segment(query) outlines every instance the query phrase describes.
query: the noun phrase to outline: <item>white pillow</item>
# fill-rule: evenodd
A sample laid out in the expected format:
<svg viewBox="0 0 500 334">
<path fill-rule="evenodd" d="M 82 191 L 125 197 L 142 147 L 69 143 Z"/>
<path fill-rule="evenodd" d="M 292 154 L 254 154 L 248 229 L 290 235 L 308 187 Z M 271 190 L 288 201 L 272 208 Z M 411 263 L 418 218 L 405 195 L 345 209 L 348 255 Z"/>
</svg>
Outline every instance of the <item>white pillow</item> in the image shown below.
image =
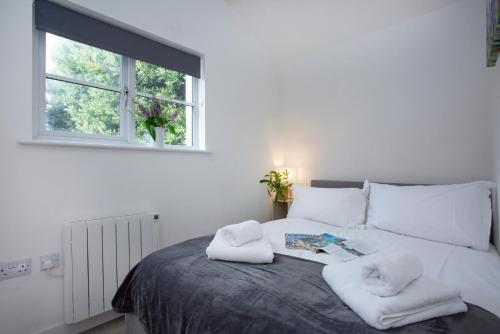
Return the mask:
<svg viewBox="0 0 500 334">
<path fill-rule="evenodd" d="M 490 191 L 495 185 L 490 182 L 481 181 L 463 184 L 427 186 L 398 186 L 370 183 L 370 195 L 369 199 L 367 225 L 372 225 L 378 228 L 396 233 L 460 246 L 471 247 L 475 249 L 484 251 L 488 250 L 492 215 L 491 206 Z"/>
<path fill-rule="evenodd" d="M 316 188 L 295 184 L 293 186 L 293 201 L 288 212 L 287 218 L 303 218 L 338 226 L 345 227 L 352 227 L 357 225 L 364 224 L 366 211 L 367 199 L 365 190 L 354 188 Z"/>
</svg>

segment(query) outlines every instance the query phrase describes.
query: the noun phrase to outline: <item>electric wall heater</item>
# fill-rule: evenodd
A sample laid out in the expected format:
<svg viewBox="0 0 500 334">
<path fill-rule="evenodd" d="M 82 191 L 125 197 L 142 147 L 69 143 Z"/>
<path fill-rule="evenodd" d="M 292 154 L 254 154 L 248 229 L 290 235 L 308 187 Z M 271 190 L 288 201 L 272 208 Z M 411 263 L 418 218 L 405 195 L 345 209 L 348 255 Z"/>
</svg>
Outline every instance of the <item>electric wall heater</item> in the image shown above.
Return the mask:
<svg viewBox="0 0 500 334">
<path fill-rule="evenodd" d="M 64 292 L 65 322 L 69 324 L 81 321 L 112 309 L 111 301 L 117 289 L 129 271 L 143 258 L 158 248 L 157 238 L 159 227 L 158 215 L 154 213 L 149 213 L 75 222 L 66 224 L 64 228 Z"/>
</svg>

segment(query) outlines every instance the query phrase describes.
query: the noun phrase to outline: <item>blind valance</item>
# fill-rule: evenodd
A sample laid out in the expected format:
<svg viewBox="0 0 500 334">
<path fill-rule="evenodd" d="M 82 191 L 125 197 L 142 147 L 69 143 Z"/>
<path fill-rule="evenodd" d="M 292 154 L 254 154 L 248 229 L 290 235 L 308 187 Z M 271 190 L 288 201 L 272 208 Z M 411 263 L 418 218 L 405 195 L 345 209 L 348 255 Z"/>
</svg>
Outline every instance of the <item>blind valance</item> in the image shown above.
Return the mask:
<svg viewBox="0 0 500 334">
<path fill-rule="evenodd" d="M 138 34 L 78 12 L 47 0 L 35 0 L 35 24 L 37 30 L 43 31 L 129 57 L 147 62 L 199 78 L 201 70 L 201 61 L 200 57 L 142 36 Z"/>
</svg>

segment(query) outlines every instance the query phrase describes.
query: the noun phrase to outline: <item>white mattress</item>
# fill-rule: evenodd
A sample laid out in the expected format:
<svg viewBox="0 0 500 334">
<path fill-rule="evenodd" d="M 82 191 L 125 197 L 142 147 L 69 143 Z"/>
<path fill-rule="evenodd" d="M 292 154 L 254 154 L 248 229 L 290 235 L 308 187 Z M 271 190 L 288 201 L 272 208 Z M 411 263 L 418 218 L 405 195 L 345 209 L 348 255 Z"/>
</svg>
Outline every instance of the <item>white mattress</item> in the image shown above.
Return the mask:
<svg viewBox="0 0 500 334">
<path fill-rule="evenodd" d="M 494 246 L 490 245 L 489 250 L 485 252 L 422 239 L 404 236 L 380 230 L 375 228 L 361 229 L 350 229 L 331 226 L 326 224 L 303 219 L 281 219 L 263 224 L 264 235 L 271 241 L 274 252 L 310 260 L 327 264 L 338 263 L 337 259 L 325 253 L 315 254 L 307 250 L 285 248 L 285 233 L 296 233 L 315 234 L 328 233 L 347 238 L 360 238 L 376 246 L 379 252 L 403 250 L 409 250 L 418 255 L 424 266 L 424 274 L 449 286 L 460 290 L 465 301 L 482 307 L 500 317 L 500 258 Z"/>
</svg>

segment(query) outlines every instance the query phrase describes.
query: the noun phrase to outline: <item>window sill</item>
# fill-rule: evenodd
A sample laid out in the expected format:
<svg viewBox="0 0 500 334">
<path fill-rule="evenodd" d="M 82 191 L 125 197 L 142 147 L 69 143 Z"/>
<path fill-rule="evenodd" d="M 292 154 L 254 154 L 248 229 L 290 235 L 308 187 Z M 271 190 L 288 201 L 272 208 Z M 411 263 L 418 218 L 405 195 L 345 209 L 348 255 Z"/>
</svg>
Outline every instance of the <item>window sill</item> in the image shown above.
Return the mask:
<svg viewBox="0 0 500 334">
<path fill-rule="evenodd" d="M 153 146 L 125 143 L 84 142 L 78 142 L 64 141 L 49 139 L 32 139 L 28 140 L 20 140 L 19 144 L 23 145 L 44 146 L 74 147 L 87 148 L 109 149 L 124 150 L 147 151 L 170 152 L 190 153 L 211 154 L 211 152 L 206 150 L 178 146 L 168 145 L 162 148 Z"/>
</svg>

